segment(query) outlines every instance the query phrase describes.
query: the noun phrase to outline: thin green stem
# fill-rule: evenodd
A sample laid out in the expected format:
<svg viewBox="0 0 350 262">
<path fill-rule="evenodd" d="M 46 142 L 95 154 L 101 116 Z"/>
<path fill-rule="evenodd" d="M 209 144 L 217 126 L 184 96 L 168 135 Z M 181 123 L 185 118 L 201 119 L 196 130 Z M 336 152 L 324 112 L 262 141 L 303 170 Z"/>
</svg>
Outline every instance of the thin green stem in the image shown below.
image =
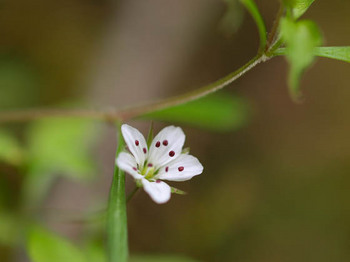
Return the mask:
<svg viewBox="0 0 350 262">
<path fill-rule="evenodd" d="M 227 86 L 249 71 L 260 63 L 270 59 L 263 54 L 259 54 L 237 70 L 222 78 L 210 84 L 203 87 L 179 96 L 168 98 L 160 101 L 119 110 L 92 110 L 88 109 L 84 110 L 69 110 L 47 109 L 40 109 L 9 111 L 0 112 L 0 123 L 11 122 L 22 122 L 51 117 L 68 117 L 87 118 L 109 122 L 118 121 L 125 121 L 142 116 L 142 115 L 174 106 L 186 103 L 200 98 L 215 92 Z"/>
<path fill-rule="evenodd" d="M 241 2 L 246 8 L 253 18 L 258 28 L 258 31 L 260 39 L 260 46 L 258 52 L 259 53 L 263 53 L 263 52 L 265 49 L 266 44 L 267 40 L 266 33 L 266 27 L 264 21 L 258 8 L 253 0 L 241 0 Z"/>
<path fill-rule="evenodd" d="M 112 183 L 110 191 L 109 201 L 108 205 L 107 222 L 107 238 L 108 260 L 110 262 L 126 262 L 128 259 L 128 244 L 127 221 L 126 207 L 125 188 L 125 176 L 124 172 L 115 165 L 115 169 Z M 119 127 L 119 133 L 118 146 L 116 155 L 117 157 L 124 147 L 124 143 Z"/>
<path fill-rule="evenodd" d="M 278 38 L 277 40 L 276 38 L 276 41 L 270 48 L 266 53 L 266 55 L 268 58 L 272 58 L 276 56 L 275 54 L 276 50 L 280 49 L 281 46 L 283 46 L 284 42 L 282 39 Z"/>
<path fill-rule="evenodd" d="M 126 202 L 129 202 L 139 189 L 139 188 L 141 188 L 136 186 L 133 191 L 129 194 L 126 200 Z"/>
<path fill-rule="evenodd" d="M 284 5 L 281 3 L 275 19 L 268 37 L 267 43 L 266 47 L 265 52 L 268 52 L 278 41 L 279 35 L 278 37 L 278 32 L 280 21 L 285 11 Z"/>
<path fill-rule="evenodd" d="M 157 111 L 174 106 L 187 103 L 198 99 L 222 89 L 230 84 L 242 76 L 253 68 L 261 62 L 266 61 L 266 57 L 263 55 L 257 55 L 252 59 L 244 65 L 237 70 L 222 78 L 208 85 L 182 95 L 169 98 L 153 103 L 129 108 L 119 111 L 120 116 L 125 120 L 139 117 L 145 114 Z"/>
</svg>

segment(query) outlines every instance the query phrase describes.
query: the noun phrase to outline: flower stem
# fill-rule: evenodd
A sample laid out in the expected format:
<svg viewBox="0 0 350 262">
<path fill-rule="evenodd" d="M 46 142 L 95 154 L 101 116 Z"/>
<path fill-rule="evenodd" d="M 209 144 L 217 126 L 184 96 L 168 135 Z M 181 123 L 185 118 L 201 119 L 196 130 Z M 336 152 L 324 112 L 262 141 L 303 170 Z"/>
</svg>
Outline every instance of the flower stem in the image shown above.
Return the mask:
<svg viewBox="0 0 350 262">
<path fill-rule="evenodd" d="M 129 194 L 126 200 L 126 202 L 129 202 L 139 189 L 140 188 L 136 186 L 133 191 Z"/>
<path fill-rule="evenodd" d="M 107 245 L 109 262 L 126 262 L 128 259 L 128 244 L 127 221 L 126 207 L 125 188 L 125 176 L 124 172 L 115 165 L 114 175 L 110 191 L 109 201 L 108 205 L 107 224 Z M 118 155 L 122 150 L 124 146 L 124 142 L 119 127 L 119 134 L 117 151 L 116 155 Z"/>
</svg>

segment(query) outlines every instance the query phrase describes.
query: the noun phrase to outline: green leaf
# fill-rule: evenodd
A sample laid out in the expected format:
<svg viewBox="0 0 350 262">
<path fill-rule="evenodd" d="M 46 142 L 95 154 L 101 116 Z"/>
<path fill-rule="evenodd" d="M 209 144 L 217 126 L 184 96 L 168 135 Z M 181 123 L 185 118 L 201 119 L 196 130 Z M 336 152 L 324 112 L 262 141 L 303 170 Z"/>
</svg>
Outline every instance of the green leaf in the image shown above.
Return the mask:
<svg viewBox="0 0 350 262">
<path fill-rule="evenodd" d="M 344 47 L 316 47 L 314 50 L 314 55 L 317 56 L 334 59 L 350 63 L 350 49 L 349 45 Z M 286 48 L 279 48 L 273 52 L 273 56 L 287 55 L 286 54 Z"/>
<path fill-rule="evenodd" d="M 13 165 L 18 165 L 22 162 L 24 155 L 24 154 L 23 150 L 14 136 L 8 132 L 4 130 L 0 130 L 0 160 L 9 163 Z"/>
<path fill-rule="evenodd" d="M 299 83 L 301 77 L 304 70 L 310 66 L 314 59 L 314 49 L 322 43 L 322 38 L 319 30 L 317 26 L 314 22 L 306 20 L 298 21 L 294 21 L 288 18 L 284 18 L 281 22 L 281 35 L 286 44 L 286 57 L 290 65 L 289 75 L 288 82 L 290 93 L 293 99 L 297 100 L 300 96 Z"/>
<path fill-rule="evenodd" d="M 107 233 L 108 255 L 110 262 L 124 262 L 128 261 L 128 243 L 127 220 L 126 208 L 125 185 L 125 175 L 123 171 L 119 169 L 117 165 L 115 165 L 114 175 L 110 191 L 109 202 L 108 206 L 107 227 Z M 124 141 L 119 127 L 118 149 L 117 147 L 116 158 L 124 148 Z"/>
<path fill-rule="evenodd" d="M 287 8 L 289 8 L 290 12 L 292 13 L 292 17 L 295 19 L 297 19 L 304 14 L 315 0 L 283 0 L 284 3 Z"/>
<path fill-rule="evenodd" d="M 43 229 L 38 227 L 35 227 L 31 229 L 29 234 L 27 248 L 29 256 L 32 262 L 61 262 L 65 261 L 74 262 L 85 262 L 86 260 L 82 252 L 75 246 L 65 239 Z"/>
<path fill-rule="evenodd" d="M 249 116 L 249 107 L 247 103 L 244 99 L 233 96 L 227 93 L 219 92 L 188 103 L 144 115 L 144 118 L 170 122 L 173 123 L 187 124 L 192 126 L 215 131 L 228 131 L 239 128 L 245 124 Z"/>
<path fill-rule="evenodd" d="M 255 0 L 240 0 L 240 1 L 246 8 L 249 12 L 253 18 L 258 28 L 260 39 L 260 50 L 264 50 L 264 49 L 266 45 L 267 38 L 266 27 L 263 19 L 254 1 Z"/>
<path fill-rule="evenodd" d="M 90 178 L 96 173 L 94 162 L 91 157 L 91 147 L 96 137 L 97 131 L 96 126 L 93 121 L 77 119 L 65 119 L 46 119 L 34 122 L 30 127 L 28 134 L 28 142 L 32 172 L 40 172 L 44 175 L 57 173 L 77 179 L 83 179 Z"/>
<path fill-rule="evenodd" d="M 343 47 L 318 47 L 314 49 L 314 54 L 318 56 L 344 61 L 350 63 L 350 46 L 347 46 Z"/>
</svg>

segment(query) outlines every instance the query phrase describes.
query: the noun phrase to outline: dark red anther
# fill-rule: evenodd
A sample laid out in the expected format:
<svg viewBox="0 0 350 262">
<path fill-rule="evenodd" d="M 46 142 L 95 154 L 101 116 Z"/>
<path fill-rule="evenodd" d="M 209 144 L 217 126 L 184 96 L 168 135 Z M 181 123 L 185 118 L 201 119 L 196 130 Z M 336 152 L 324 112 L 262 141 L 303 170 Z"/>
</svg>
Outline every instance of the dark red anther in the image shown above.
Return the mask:
<svg viewBox="0 0 350 262">
<path fill-rule="evenodd" d="M 181 166 L 177 168 L 179 169 L 178 170 L 181 172 L 185 169 L 183 168 L 185 167 Z"/>
<path fill-rule="evenodd" d="M 160 183 L 162 181 L 158 179 L 157 178 L 156 183 Z"/>
<path fill-rule="evenodd" d="M 137 171 L 137 168 L 135 167 L 132 168 L 134 169 L 132 170 Z"/>
<path fill-rule="evenodd" d="M 155 145 L 157 148 L 160 147 L 160 141 L 157 141 Z"/>
<path fill-rule="evenodd" d="M 164 146 L 167 146 L 168 145 L 168 141 L 166 140 L 164 140 L 163 143 Z"/>
<path fill-rule="evenodd" d="M 146 166 L 151 167 L 154 165 L 151 163 L 150 163 Z"/>
<path fill-rule="evenodd" d="M 135 145 L 138 146 L 139 145 L 139 141 L 137 140 L 135 140 Z"/>
<path fill-rule="evenodd" d="M 165 169 L 165 170 L 167 173 L 169 169 L 168 165 Z"/>
<path fill-rule="evenodd" d="M 175 153 L 174 151 L 170 151 L 169 154 L 170 157 L 172 157 L 176 154 Z"/>
<path fill-rule="evenodd" d="M 145 148 L 143 148 L 144 155 L 145 154 L 147 153 L 147 149 Z"/>
</svg>

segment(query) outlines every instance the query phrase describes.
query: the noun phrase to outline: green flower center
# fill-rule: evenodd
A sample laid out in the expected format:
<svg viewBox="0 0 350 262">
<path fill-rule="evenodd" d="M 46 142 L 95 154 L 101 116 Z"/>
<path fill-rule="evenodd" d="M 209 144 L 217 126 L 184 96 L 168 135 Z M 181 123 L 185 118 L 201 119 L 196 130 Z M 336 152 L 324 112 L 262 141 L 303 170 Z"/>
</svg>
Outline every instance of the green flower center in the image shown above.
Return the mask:
<svg viewBox="0 0 350 262">
<path fill-rule="evenodd" d="M 144 179 L 150 180 L 156 175 L 158 170 L 156 170 L 154 166 L 150 164 L 148 164 L 146 163 L 143 168 L 144 169 L 140 170 L 141 174 L 142 175 L 146 178 Z"/>
</svg>

